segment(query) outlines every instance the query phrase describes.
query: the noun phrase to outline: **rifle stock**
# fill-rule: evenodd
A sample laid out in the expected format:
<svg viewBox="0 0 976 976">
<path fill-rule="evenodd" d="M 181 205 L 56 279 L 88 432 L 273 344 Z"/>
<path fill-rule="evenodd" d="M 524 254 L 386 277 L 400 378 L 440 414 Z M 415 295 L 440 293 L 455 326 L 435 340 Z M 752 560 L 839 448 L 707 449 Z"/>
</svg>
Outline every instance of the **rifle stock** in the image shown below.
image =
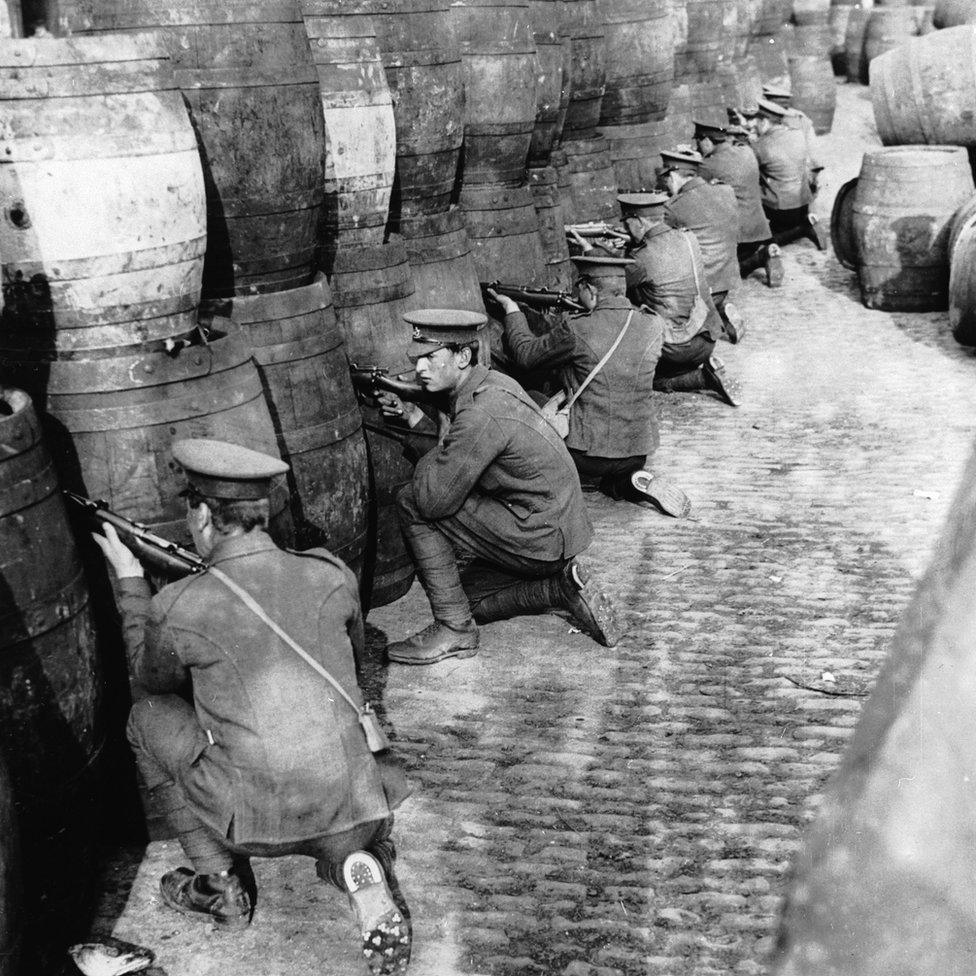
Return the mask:
<svg viewBox="0 0 976 976">
<path fill-rule="evenodd" d="M 431 400 L 430 394 L 418 383 L 391 377 L 386 368 L 371 364 L 363 365 L 350 363 L 350 373 L 353 384 L 360 393 L 373 397 L 380 391 L 392 392 L 402 399 L 416 402 Z"/>
<path fill-rule="evenodd" d="M 111 524 L 116 530 L 120 538 L 138 557 L 169 577 L 178 578 L 204 571 L 207 565 L 202 558 L 193 552 L 149 531 L 146 527 L 112 511 L 103 500 L 94 500 L 67 490 L 62 490 L 65 498 L 84 513 L 94 522 Z"/>
<path fill-rule="evenodd" d="M 575 300 L 569 292 L 552 290 L 547 288 L 539 288 L 526 285 L 519 285 L 507 284 L 497 281 L 489 283 L 481 282 L 481 288 L 486 300 L 492 300 L 489 291 L 493 291 L 499 295 L 504 295 L 518 302 L 537 308 L 555 308 L 567 311 L 580 312 L 585 311 L 584 307 Z"/>
</svg>

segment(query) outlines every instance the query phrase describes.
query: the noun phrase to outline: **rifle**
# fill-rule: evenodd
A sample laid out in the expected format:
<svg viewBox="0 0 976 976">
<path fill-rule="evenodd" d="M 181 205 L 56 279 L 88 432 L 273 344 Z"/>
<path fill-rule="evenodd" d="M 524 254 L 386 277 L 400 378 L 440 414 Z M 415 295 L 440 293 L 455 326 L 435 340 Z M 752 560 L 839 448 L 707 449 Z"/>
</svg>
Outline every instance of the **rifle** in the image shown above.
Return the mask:
<svg viewBox="0 0 976 976">
<path fill-rule="evenodd" d="M 380 391 L 392 392 L 403 400 L 414 401 L 426 401 L 432 397 L 418 382 L 403 380 L 390 376 L 388 369 L 377 365 L 350 363 L 351 379 L 358 392 L 373 397 Z"/>
<path fill-rule="evenodd" d="M 585 307 L 578 303 L 569 292 L 519 285 L 509 285 L 496 281 L 489 283 L 481 282 L 481 289 L 486 301 L 492 301 L 487 291 L 492 290 L 498 294 L 507 296 L 517 302 L 541 309 L 555 308 L 568 311 L 579 312 L 586 311 Z"/>
<path fill-rule="evenodd" d="M 137 556 L 168 576 L 178 578 L 204 571 L 208 567 L 203 559 L 195 553 L 149 531 L 146 527 L 110 510 L 105 500 L 94 500 L 67 490 L 63 490 L 64 497 L 80 509 L 93 521 L 111 524 L 117 531 L 121 539 Z"/>
<path fill-rule="evenodd" d="M 604 222 L 593 222 L 564 225 L 567 235 L 578 235 L 582 237 L 609 237 L 629 241 L 631 236 L 625 231 Z"/>
</svg>

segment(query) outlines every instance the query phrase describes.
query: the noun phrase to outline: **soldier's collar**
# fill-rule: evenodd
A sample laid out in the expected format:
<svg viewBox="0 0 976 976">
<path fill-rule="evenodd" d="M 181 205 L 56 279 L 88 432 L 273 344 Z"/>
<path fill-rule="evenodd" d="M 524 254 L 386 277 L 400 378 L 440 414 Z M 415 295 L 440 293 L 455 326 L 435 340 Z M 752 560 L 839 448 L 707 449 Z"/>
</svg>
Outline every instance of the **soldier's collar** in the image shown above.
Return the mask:
<svg viewBox="0 0 976 976">
<path fill-rule="evenodd" d="M 473 398 L 474 394 L 484 381 L 489 372 L 489 367 L 479 363 L 472 366 L 469 374 L 459 389 L 450 395 L 449 399 L 450 411 L 452 416 L 456 413 L 457 407 L 460 403 Z"/>
<path fill-rule="evenodd" d="M 662 221 L 654 224 L 644 235 L 643 241 L 667 233 L 673 229 Z"/>
<path fill-rule="evenodd" d="M 220 539 L 215 546 L 207 561 L 211 565 L 231 559 L 262 551 L 277 549 L 276 544 L 265 531 L 258 527 L 248 532 Z"/>
</svg>

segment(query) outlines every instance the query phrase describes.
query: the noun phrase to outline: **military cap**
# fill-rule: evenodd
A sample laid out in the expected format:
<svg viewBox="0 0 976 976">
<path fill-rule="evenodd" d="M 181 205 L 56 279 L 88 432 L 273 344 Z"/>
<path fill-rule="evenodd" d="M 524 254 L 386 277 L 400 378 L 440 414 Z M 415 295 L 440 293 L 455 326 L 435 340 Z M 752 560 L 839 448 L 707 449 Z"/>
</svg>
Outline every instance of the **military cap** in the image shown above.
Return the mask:
<svg viewBox="0 0 976 976">
<path fill-rule="evenodd" d="M 255 500 L 267 497 L 270 493 L 272 479 L 288 470 L 290 466 L 280 459 L 236 444 L 214 439 L 191 438 L 173 441 L 171 451 L 174 459 L 182 468 L 189 486 L 209 497 L 231 500 Z"/>
<path fill-rule="evenodd" d="M 695 174 L 702 162 L 702 156 L 698 152 L 677 148 L 668 150 L 662 150 L 660 154 L 663 165 L 661 170 L 662 174 L 672 170 L 680 172 Z"/>
<path fill-rule="evenodd" d="M 764 99 L 760 99 L 758 103 L 758 113 L 760 116 L 781 122 L 787 114 L 787 109 L 777 103 Z"/>
<path fill-rule="evenodd" d="M 758 104 L 753 103 L 740 107 L 729 107 L 727 111 L 730 121 L 734 121 L 737 116 L 748 119 L 755 118 L 758 114 Z"/>
<path fill-rule="evenodd" d="M 793 97 L 791 91 L 783 87 L 767 84 L 763 84 L 762 95 L 764 99 L 779 102 L 789 102 Z"/>
<path fill-rule="evenodd" d="M 715 142 L 725 141 L 728 134 L 728 129 L 726 125 L 709 121 L 701 120 L 694 120 L 695 133 L 695 137 L 708 138 Z"/>
<path fill-rule="evenodd" d="M 479 339 L 481 331 L 487 323 L 487 316 L 483 313 L 460 309 L 431 308 L 405 312 L 402 316 L 407 323 L 413 326 L 412 341 L 408 350 L 408 358 L 415 359 L 427 355 L 454 343 L 471 343 Z"/>
<path fill-rule="evenodd" d="M 627 193 L 618 195 L 617 200 L 624 218 L 633 216 L 660 217 L 669 198 L 666 193 L 655 192 L 653 193 Z"/>
<path fill-rule="evenodd" d="M 603 255 L 595 255 L 587 254 L 571 256 L 571 260 L 574 264 L 579 275 L 592 278 L 614 276 L 622 273 L 627 267 L 636 263 L 633 259 Z"/>
</svg>

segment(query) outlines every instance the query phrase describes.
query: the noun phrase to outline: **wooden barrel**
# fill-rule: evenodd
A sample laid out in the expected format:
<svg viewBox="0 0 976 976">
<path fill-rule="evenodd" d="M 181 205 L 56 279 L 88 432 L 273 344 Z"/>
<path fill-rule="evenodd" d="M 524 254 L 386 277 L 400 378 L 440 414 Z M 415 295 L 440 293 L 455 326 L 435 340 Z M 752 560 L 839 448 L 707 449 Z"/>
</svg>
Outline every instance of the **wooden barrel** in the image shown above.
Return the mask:
<svg viewBox="0 0 976 976">
<path fill-rule="evenodd" d="M 867 83 L 868 78 L 867 69 L 867 63 L 864 57 L 864 36 L 871 9 L 861 4 L 857 4 L 852 7 L 848 18 L 844 46 L 844 56 L 847 79 L 849 83 Z"/>
<path fill-rule="evenodd" d="M 868 307 L 889 310 L 932 310 L 948 308 L 948 243 L 953 215 L 975 192 L 966 150 L 956 146 L 890 147 L 865 153 L 854 199 L 853 218 L 863 303 Z"/>
<path fill-rule="evenodd" d="M 590 139 L 580 139 L 564 142 L 562 147 L 567 157 L 566 165 L 571 186 L 572 214 L 575 222 L 614 220 L 619 216 L 616 175 L 610 158 L 607 140 L 601 137 Z"/>
<path fill-rule="evenodd" d="M 780 86 L 789 86 L 788 45 L 784 39 L 782 31 L 776 34 L 757 37 L 750 48 L 750 52 L 755 58 L 759 73 L 763 83 Z"/>
<path fill-rule="evenodd" d="M 556 194 L 562 213 L 564 224 L 573 222 L 573 215 L 574 211 L 572 197 L 572 186 L 569 176 L 566 153 L 559 147 L 553 150 L 550 161 L 552 168 L 556 174 Z"/>
<path fill-rule="evenodd" d="M 976 26 L 960 26 L 937 32 L 910 41 L 902 47 L 879 57 L 871 65 L 871 96 L 879 137 L 884 145 L 929 143 L 976 147 L 976 113 L 972 107 L 976 98 L 976 74 L 973 70 L 976 33 Z"/>
<path fill-rule="evenodd" d="M 918 36 L 920 25 L 916 7 L 876 7 L 871 11 L 864 33 L 864 61 L 868 66 L 874 58 L 902 45 L 912 37 Z"/>
<path fill-rule="evenodd" d="M 736 23 L 733 53 L 735 60 L 743 58 L 747 53 L 763 11 L 763 0 L 736 0 Z"/>
<path fill-rule="evenodd" d="M 122 347 L 184 336 L 195 328 L 206 239 L 206 216 L 203 175 L 193 131 L 162 46 L 150 36 L 0 41 L 0 106 L 5 121 L 0 137 L 0 193 L 4 219 L 0 220 L 0 251 L 3 255 L 4 332 L 15 330 L 51 357 L 97 351 L 110 354 Z"/>
<path fill-rule="evenodd" d="M 715 70 L 720 61 L 730 56 L 729 44 L 735 33 L 736 6 L 733 0 L 687 0 L 688 38 L 682 55 L 675 63 L 675 78 L 706 77 Z"/>
<path fill-rule="evenodd" d="M 325 128 L 325 190 L 322 239 L 342 244 L 382 242 L 388 216 L 396 162 L 396 135 L 392 102 L 372 19 L 359 15 L 346 16 L 346 5 L 340 0 L 302 0 L 302 9 L 314 63 L 318 73 Z"/>
<path fill-rule="evenodd" d="M 812 121 L 815 133 L 821 135 L 831 131 L 836 105 L 836 90 L 831 63 L 825 55 L 816 55 L 794 56 L 789 59 L 793 97 L 792 106 L 805 113 Z"/>
<path fill-rule="evenodd" d="M 830 55 L 835 75 L 846 76 L 847 72 L 845 46 L 846 34 L 851 13 L 854 7 L 849 4 L 831 5 L 828 24 L 830 29 Z"/>
<path fill-rule="evenodd" d="M 620 193 L 643 192 L 655 192 L 657 183 L 657 172 L 662 164 L 660 150 L 671 148 L 680 141 L 674 138 L 668 121 L 664 119 L 631 126 L 605 126 L 601 130 L 608 143 L 608 150 L 614 170 L 617 189 Z"/>
<path fill-rule="evenodd" d="M 939 30 L 967 24 L 976 23 L 976 0 L 936 0 L 933 13 L 933 26 Z"/>
<path fill-rule="evenodd" d="M 855 177 L 843 184 L 837 192 L 832 208 L 830 223 L 830 234 L 832 247 L 839 263 L 849 270 L 857 270 L 858 261 L 853 224 L 853 204 L 858 181 Z"/>
<path fill-rule="evenodd" d="M 8 387 L 0 392 L 0 601 L 0 751 L 9 771 L 21 834 L 25 886 L 22 925 L 25 937 L 25 973 L 60 972 L 67 940 L 77 932 L 78 916 L 90 895 L 90 873 L 98 838 L 99 764 L 105 742 L 103 674 L 83 567 L 67 522 L 54 465 L 42 440 L 39 420 L 26 393 Z M 0 961 L 0 971 L 9 972 L 8 964 Z M 2 805 L 9 812 L 9 792 Z M 5 847 L 3 860 L 14 854 Z M 7 946 L 16 935 L 6 934 Z"/>
<path fill-rule="evenodd" d="M 976 273 L 976 216 L 970 214 L 969 218 L 961 224 L 951 252 L 949 287 L 949 324 L 955 339 L 962 345 L 976 346 Z"/>
<path fill-rule="evenodd" d="M 537 58 L 532 21 L 527 0 L 455 0 L 451 7 L 452 22 L 459 41 L 464 81 L 464 132 L 462 180 L 465 184 L 524 183 L 527 157 L 535 122 L 537 95 Z"/>
<path fill-rule="evenodd" d="M 688 142 L 693 136 L 692 106 L 690 86 L 686 84 L 681 84 L 674 87 L 665 120 L 666 125 L 675 144 Z"/>
<path fill-rule="evenodd" d="M 477 272 L 462 215 L 456 206 L 441 214 L 402 218 L 399 225 L 415 287 L 414 304 L 423 307 L 458 308 L 485 311 Z"/>
<path fill-rule="evenodd" d="M 669 0 L 600 0 L 601 15 L 605 23 L 607 51 L 612 53 L 607 62 L 605 94 L 601 106 L 600 125 L 633 124 L 663 118 L 667 108 L 674 77 L 674 59 Z"/>
<path fill-rule="evenodd" d="M 460 204 L 479 279 L 483 281 L 498 280 L 544 286 L 547 266 L 540 235 L 540 227 L 531 192 L 527 186 L 516 187 L 470 185 L 461 189 Z"/>
<path fill-rule="evenodd" d="M 185 525 L 185 505 L 179 493 L 184 486 L 177 466 L 170 458 L 170 444 L 179 437 L 209 437 L 225 440 L 278 456 L 277 438 L 256 367 L 240 341 L 229 337 L 172 351 L 152 350 L 109 358 L 76 359 L 45 363 L 27 351 L 0 350 L 0 355 L 20 385 L 46 393 L 47 411 L 53 421 L 50 437 L 63 486 L 92 497 L 105 499 L 114 510 L 182 544 L 192 544 Z M 275 537 L 289 544 L 293 535 L 286 488 L 282 486 L 272 495 L 272 517 Z"/>
<path fill-rule="evenodd" d="M 547 268 L 546 287 L 568 290 L 572 284 L 572 272 L 565 232 L 565 217 L 559 191 L 557 174 L 552 166 L 528 169 L 528 181 L 539 223 L 539 232 Z"/>
<path fill-rule="evenodd" d="M 826 22 L 831 0 L 793 0 L 791 15 L 791 20 L 794 25 L 802 26 L 807 25 L 819 25 Z"/>
<path fill-rule="evenodd" d="M 393 239 L 385 244 L 344 248 L 338 253 L 331 277 L 336 312 L 350 362 L 383 366 L 394 376 L 412 371 L 413 367 L 406 354 L 411 334 L 401 314 L 416 305 L 415 289 L 403 242 Z M 414 579 L 413 562 L 405 547 L 395 509 L 395 494 L 412 479 L 412 466 L 404 459 L 401 443 L 389 436 L 389 429 L 373 408 L 362 406 L 369 458 L 371 507 L 365 573 L 372 582 L 370 603 L 374 607 L 385 606 L 407 593 Z"/>
<path fill-rule="evenodd" d="M 19 965 L 22 924 L 22 895 L 20 868 L 21 840 L 14 806 L 13 787 L 3 758 L 0 752 L 0 976 L 16 976 L 20 969 Z"/>
<path fill-rule="evenodd" d="M 948 250 L 951 262 L 956 243 L 963 230 L 971 224 L 976 216 L 976 194 L 967 200 L 954 214 L 950 227 Z"/>
<path fill-rule="evenodd" d="M 324 546 L 345 562 L 362 578 L 367 528 L 369 475 L 361 415 L 349 374 L 345 348 L 324 275 L 319 275 L 312 284 L 287 292 L 236 298 L 219 312 L 232 318 L 237 336 L 255 360 L 269 407 L 282 459 L 290 465 L 288 480 L 297 549 Z"/>
<path fill-rule="evenodd" d="M 790 18 L 792 7 L 791 0 L 764 0 L 754 25 L 753 37 L 768 36 L 775 34 L 780 31 Z"/>
<path fill-rule="evenodd" d="M 824 57 L 828 57 L 833 44 L 831 30 L 826 13 L 823 23 L 811 23 L 794 26 L 792 34 L 791 56 L 800 55 L 810 55 Z"/>
<path fill-rule="evenodd" d="M 529 9 L 537 55 L 537 94 L 536 113 L 527 162 L 530 167 L 547 166 L 553 148 L 561 137 L 570 98 L 571 66 L 572 50 L 570 37 L 561 29 L 565 3 L 561 0 L 529 0 Z"/>
<path fill-rule="evenodd" d="M 763 80 L 760 73 L 759 66 L 754 54 L 748 53 L 745 57 L 738 59 L 732 67 L 734 84 L 731 93 L 726 92 L 729 100 L 725 108 L 736 107 L 755 106 L 762 95 Z M 720 65 L 720 72 L 726 66 Z M 719 120 L 727 118 L 724 114 Z"/>
<path fill-rule="evenodd" d="M 358 14 L 372 18 L 392 97 L 396 134 L 396 182 L 391 208 L 395 215 L 442 213 L 450 205 L 463 135 L 463 86 L 460 54 L 451 24 L 449 0 L 364 0 L 341 0 L 346 15 Z"/>
<path fill-rule="evenodd" d="M 318 78 L 297 0 L 203 0 L 181 5 L 165 0 L 109 0 L 95 5 L 81 0 L 65 0 L 60 6 L 60 26 L 77 34 L 151 29 L 166 46 L 197 133 L 207 186 L 207 250 L 203 284 L 205 298 L 296 288 L 310 282 L 316 270 L 317 231 L 323 202 L 324 129 Z"/>
<path fill-rule="evenodd" d="M 570 72 L 570 96 L 563 128 L 563 139 L 591 136 L 599 123 L 605 89 L 608 53 L 606 42 L 606 29 L 599 15 L 598 0 L 569 0 L 564 7 L 563 30 L 570 38 L 571 51 Z"/>
<path fill-rule="evenodd" d="M 681 63 L 686 48 L 688 37 L 687 0 L 671 0 L 671 29 L 673 40 L 673 53 L 675 64 Z"/>
<path fill-rule="evenodd" d="M 701 80 L 688 84 L 691 107 L 691 119 L 703 119 L 724 120 L 726 116 L 726 107 L 733 102 L 726 98 L 726 93 L 716 71 L 708 80 Z"/>
</svg>

